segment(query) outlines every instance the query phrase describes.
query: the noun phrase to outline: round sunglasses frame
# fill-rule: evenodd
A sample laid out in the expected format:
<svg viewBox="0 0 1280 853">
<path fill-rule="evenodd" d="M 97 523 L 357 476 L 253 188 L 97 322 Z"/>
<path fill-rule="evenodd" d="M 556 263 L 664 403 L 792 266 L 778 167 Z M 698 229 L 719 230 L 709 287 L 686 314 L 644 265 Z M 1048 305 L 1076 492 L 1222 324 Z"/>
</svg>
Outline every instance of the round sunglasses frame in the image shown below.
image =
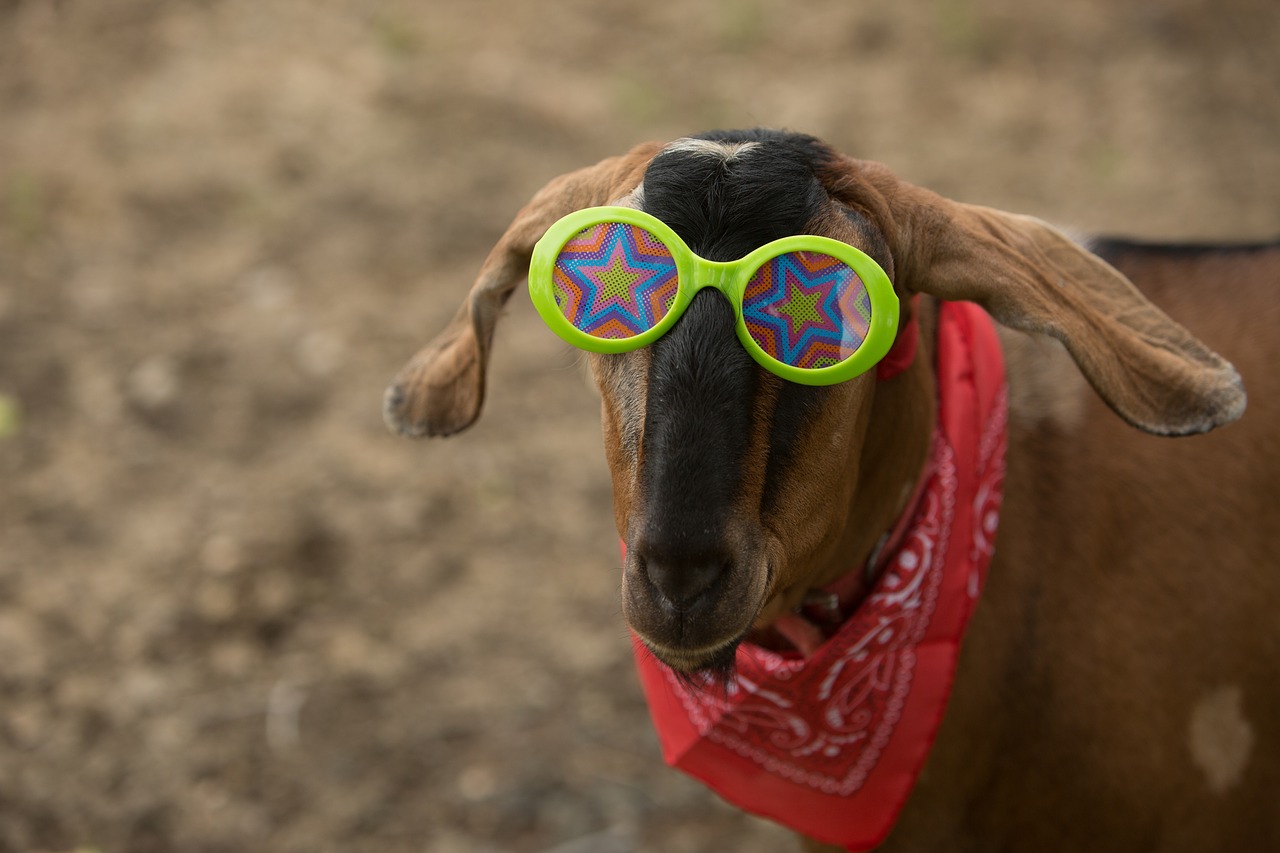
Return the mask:
<svg viewBox="0 0 1280 853">
<path fill-rule="evenodd" d="M 900 303 L 885 272 L 874 260 L 860 250 L 845 243 L 817 235 L 796 235 L 769 242 L 738 260 L 727 262 L 710 261 L 695 254 L 672 228 L 650 214 L 630 207 L 602 206 L 572 212 L 554 223 L 534 247 L 529 270 L 529 291 L 534 306 L 547 325 L 566 342 L 578 348 L 599 353 L 623 353 L 646 346 L 666 333 L 685 311 L 698 291 L 709 287 L 720 291 L 735 309 L 737 335 L 747 352 L 764 368 L 785 379 L 805 385 L 832 385 L 865 373 L 885 356 L 897 335 Z M 781 255 L 796 251 L 816 252 L 832 256 L 852 268 L 864 284 L 872 310 L 868 332 L 860 347 L 840 363 L 819 368 L 802 368 L 784 363 L 763 350 L 747 330 L 742 305 L 747 285 L 760 266 Z M 635 226 L 646 230 L 669 249 L 677 270 L 677 293 L 669 310 L 652 328 L 632 337 L 613 339 L 595 337 L 575 327 L 561 312 L 556 301 L 554 275 L 556 261 L 565 245 L 586 227 L 614 222 Z"/>
</svg>

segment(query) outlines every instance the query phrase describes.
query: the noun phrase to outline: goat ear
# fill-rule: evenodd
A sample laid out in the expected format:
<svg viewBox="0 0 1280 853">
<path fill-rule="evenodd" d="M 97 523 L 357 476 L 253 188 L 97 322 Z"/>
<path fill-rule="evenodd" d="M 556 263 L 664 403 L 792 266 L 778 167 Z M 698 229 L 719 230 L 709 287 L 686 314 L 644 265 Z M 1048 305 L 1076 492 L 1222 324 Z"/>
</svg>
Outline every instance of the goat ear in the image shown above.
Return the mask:
<svg viewBox="0 0 1280 853">
<path fill-rule="evenodd" d="M 1093 388 L 1120 417 L 1139 429 L 1164 436 L 1201 433 L 1236 420 L 1244 412 L 1246 397 L 1237 370 L 1144 297 L 1121 273 L 1041 220 L 951 201 L 928 191 L 896 181 L 890 186 L 879 169 L 871 183 L 879 183 L 891 224 L 886 233 L 898 267 L 899 282 L 911 290 L 932 294 L 942 299 L 977 302 L 1004 326 L 1049 335 L 1062 341 Z"/>
<path fill-rule="evenodd" d="M 468 297 L 448 326 L 401 369 L 384 396 L 384 420 L 393 431 L 409 437 L 452 435 L 467 428 L 476 420 L 483 404 L 487 363 L 496 324 L 505 302 L 527 274 L 533 247 L 549 226 L 564 215 L 575 210 L 614 201 L 638 185 L 649 160 L 660 148 L 656 142 L 635 147 L 627 154 L 560 177 L 549 183 L 522 209 L 486 259 Z"/>
</svg>

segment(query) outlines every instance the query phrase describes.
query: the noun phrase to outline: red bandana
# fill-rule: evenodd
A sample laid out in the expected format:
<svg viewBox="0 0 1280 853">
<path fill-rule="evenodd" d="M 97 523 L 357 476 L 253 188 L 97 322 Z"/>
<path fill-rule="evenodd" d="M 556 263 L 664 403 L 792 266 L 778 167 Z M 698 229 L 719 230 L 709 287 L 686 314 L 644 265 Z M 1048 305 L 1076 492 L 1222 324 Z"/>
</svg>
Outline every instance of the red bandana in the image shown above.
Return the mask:
<svg viewBox="0 0 1280 853">
<path fill-rule="evenodd" d="M 704 782 L 726 800 L 818 840 L 856 851 L 869 850 L 884 841 L 916 780 L 940 724 L 955 673 L 960 642 L 984 580 L 996 533 L 1004 469 L 1006 410 L 1003 359 L 992 322 L 982 310 L 968 302 L 940 304 L 937 363 L 939 408 L 927 478 L 912 520 L 895 552 L 881 557 L 884 569 L 873 590 L 840 628 L 809 657 L 773 652 L 747 642 L 739 646 L 733 683 L 692 691 L 636 642 L 636 661 L 667 762 Z"/>
</svg>

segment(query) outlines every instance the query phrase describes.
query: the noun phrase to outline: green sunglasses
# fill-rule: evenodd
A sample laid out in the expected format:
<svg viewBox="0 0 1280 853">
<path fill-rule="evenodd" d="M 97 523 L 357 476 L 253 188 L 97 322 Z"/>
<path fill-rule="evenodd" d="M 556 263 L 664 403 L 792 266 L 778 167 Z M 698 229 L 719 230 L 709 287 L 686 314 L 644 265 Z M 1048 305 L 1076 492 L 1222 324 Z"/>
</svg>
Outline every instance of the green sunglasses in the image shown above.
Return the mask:
<svg viewBox="0 0 1280 853">
<path fill-rule="evenodd" d="M 768 243 L 735 262 L 715 262 L 696 256 L 671 228 L 652 215 L 629 207 L 594 207 L 572 213 L 555 222 L 534 247 L 528 280 L 533 304 L 548 326 L 570 344 L 592 352 L 621 353 L 648 345 L 672 327 L 701 288 L 712 287 L 724 294 L 736 310 L 738 339 L 758 363 L 778 376 L 805 385 L 830 385 L 850 379 L 872 368 L 889 350 L 897 333 L 899 304 L 888 277 L 874 260 L 849 244 L 816 235 L 791 236 Z"/>
</svg>

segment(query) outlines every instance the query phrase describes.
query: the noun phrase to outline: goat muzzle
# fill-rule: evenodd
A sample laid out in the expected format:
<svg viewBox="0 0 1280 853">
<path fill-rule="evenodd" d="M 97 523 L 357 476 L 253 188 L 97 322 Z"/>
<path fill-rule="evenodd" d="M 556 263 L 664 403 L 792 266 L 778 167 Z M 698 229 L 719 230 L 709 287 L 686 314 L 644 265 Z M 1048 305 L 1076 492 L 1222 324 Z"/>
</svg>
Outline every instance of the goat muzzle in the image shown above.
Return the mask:
<svg viewBox="0 0 1280 853">
<path fill-rule="evenodd" d="M 676 670 L 692 671 L 721 665 L 752 625 L 767 596 L 771 576 L 763 549 L 755 547 L 696 549 L 671 549 L 642 541 L 627 549 L 623 580 L 623 611 L 629 625 L 655 656 Z"/>
</svg>

